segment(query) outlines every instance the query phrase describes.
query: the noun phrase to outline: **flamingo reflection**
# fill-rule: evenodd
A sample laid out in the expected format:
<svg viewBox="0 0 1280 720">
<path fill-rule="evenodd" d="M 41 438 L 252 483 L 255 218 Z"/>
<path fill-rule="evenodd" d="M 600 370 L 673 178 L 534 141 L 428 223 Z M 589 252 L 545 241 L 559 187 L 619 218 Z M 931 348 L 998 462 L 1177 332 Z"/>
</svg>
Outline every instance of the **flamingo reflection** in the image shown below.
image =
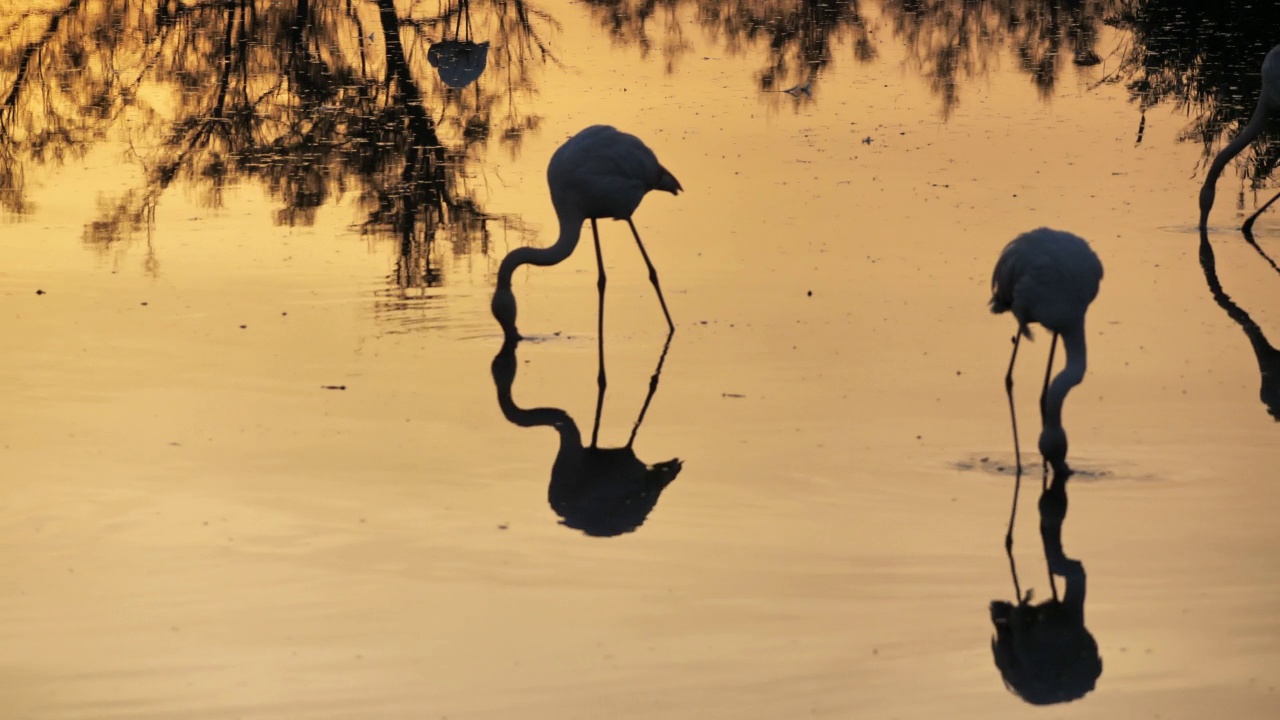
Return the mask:
<svg viewBox="0 0 1280 720">
<path fill-rule="evenodd" d="M 683 467 L 679 458 L 648 465 L 638 458 L 632 448 L 637 434 L 657 387 L 671 339 L 669 334 L 650 382 L 648 393 L 625 446 L 601 449 L 597 443 L 605 385 L 600 383 L 590 444 L 585 446 L 578 426 L 566 411 L 552 407 L 525 409 L 515 403 L 512 393 L 516 372 L 516 348 L 520 340 L 508 333 L 502 347 L 491 365 L 500 408 L 508 421 L 520 427 L 551 427 L 559 436 L 559 446 L 552 468 L 548 494 L 549 503 L 564 525 L 591 536 L 610 537 L 632 532 L 645 522 L 663 491 L 677 476 Z M 603 359 L 600 355 L 600 373 L 603 378 Z"/>
<path fill-rule="evenodd" d="M 1275 420 L 1280 421 L 1280 353 L 1267 339 L 1262 330 L 1246 311 L 1236 304 L 1224 290 L 1216 273 L 1216 260 L 1206 229 L 1202 227 L 1200 231 L 1199 258 L 1207 283 L 1215 301 L 1244 331 L 1255 353 L 1261 377 L 1259 397 L 1269 413 Z M 1246 235 L 1251 242 L 1253 237 Z M 1263 255 L 1270 263 L 1270 258 Z"/>
<path fill-rule="evenodd" d="M 1043 483 L 1039 502 L 1040 532 L 1049 576 L 1050 598 L 1038 604 L 1032 602 L 1032 590 L 1022 593 L 1011 548 L 1008 554 L 1016 601 L 993 600 L 988 607 L 995 634 L 991 642 L 993 659 L 1007 688 L 1026 702 L 1036 705 L 1056 704 L 1080 699 L 1094 689 L 1103 667 L 1096 640 L 1085 626 L 1086 573 L 1083 563 L 1065 556 L 1062 540 L 1062 527 L 1068 508 L 1067 487 L 1070 472 L 1054 473 L 1051 482 Z M 1055 576 L 1064 579 L 1063 593 L 1059 594 Z"/>
</svg>

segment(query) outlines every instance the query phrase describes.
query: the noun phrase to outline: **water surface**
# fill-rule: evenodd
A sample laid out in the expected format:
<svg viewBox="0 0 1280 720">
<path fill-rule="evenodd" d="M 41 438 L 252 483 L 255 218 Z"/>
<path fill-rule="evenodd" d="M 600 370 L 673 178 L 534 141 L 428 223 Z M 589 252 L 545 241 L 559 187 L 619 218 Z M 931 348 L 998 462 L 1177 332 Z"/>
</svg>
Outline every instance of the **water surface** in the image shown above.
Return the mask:
<svg viewBox="0 0 1280 720">
<path fill-rule="evenodd" d="M 986 312 L 991 265 L 1009 238 L 1045 224 L 1087 237 L 1107 269 L 1089 316 L 1090 371 L 1066 404 L 1073 467 L 1060 548 L 1088 572 L 1084 621 L 1103 663 L 1092 691 L 1051 711 L 1055 717 L 1275 717 L 1280 533 L 1275 524 L 1277 273 L 1280 215 L 1262 215 L 1251 247 L 1235 228 L 1268 194 L 1276 145 L 1261 143 L 1225 171 L 1206 238 L 1194 229 L 1205 160 L 1253 110 L 1265 22 L 1196 31 L 1163 19 L 1175 4 L 1084 3 L 1068 14 L 1043 3 L 941 3 L 934 12 L 887 0 L 798 9 L 787 3 L 483 3 L 333 2 L 193 4 L 86 1 L 17 3 L 4 11 L 0 289 L 3 501 L 0 521 L 0 697 L 13 718 L 1022 717 L 1032 710 L 1005 686 L 992 654 L 991 601 L 1016 601 L 1003 544 L 1013 483 L 1013 447 L 1003 381 L 1014 320 Z M 644 138 L 687 191 L 650 194 L 635 216 L 677 324 L 668 349 L 662 314 L 625 223 L 600 223 L 609 283 L 604 345 L 608 374 L 596 444 L 631 450 L 586 456 L 597 411 L 596 267 L 588 240 L 560 266 L 521 270 L 514 279 L 526 341 L 508 351 L 488 307 L 498 263 L 509 249 L 556 238 L 544 167 L 559 143 L 590 123 L 610 123 Z M 647 511 L 597 538 L 565 523 L 551 486 L 556 459 L 603 463 L 618 477 L 677 458 L 683 463 Z M 1014 544 L 1021 589 L 1052 597 L 1040 528 L 1036 406 L 1048 335 L 1022 348 L 1014 385 L 1028 468 Z"/>
</svg>

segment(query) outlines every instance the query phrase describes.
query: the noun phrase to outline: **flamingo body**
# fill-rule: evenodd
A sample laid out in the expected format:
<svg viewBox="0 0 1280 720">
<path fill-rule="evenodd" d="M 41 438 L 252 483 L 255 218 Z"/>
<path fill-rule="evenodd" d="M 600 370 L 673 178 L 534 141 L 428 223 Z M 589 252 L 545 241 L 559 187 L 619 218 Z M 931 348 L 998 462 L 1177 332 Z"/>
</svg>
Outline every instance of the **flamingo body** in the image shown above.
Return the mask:
<svg viewBox="0 0 1280 720">
<path fill-rule="evenodd" d="M 1065 334 L 1073 325 L 1082 323 L 1088 307 L 1098 293 L 1103 273 L 1101 262 L 1085 240 L 1071 233 L 1043 228 L 1022 234 L 1008 243 L 1001 253 L 993 272 L 991 308 L 994 313 L 1011 311 L 1019 323 L 1019 332 L 1026 337 L 1031 338 L 1029 323 L 1037 323 L 1054 333 Z"/>
<path fill-rule="evenodd" d="M 677 179 L 660 164 L 654 152 L 635 136 L 605 125 L 595 125 L 582 130 L 560 146 L 552 156 L 547 169 L 547 179 L 556 213 L 561 219 L 580 224 L 585 219 L 609 218 L 623 220 L 630 219 L 644 197 L 650 190 L 660 190 L 676 194 L 683 189 Z"/>
</svg>

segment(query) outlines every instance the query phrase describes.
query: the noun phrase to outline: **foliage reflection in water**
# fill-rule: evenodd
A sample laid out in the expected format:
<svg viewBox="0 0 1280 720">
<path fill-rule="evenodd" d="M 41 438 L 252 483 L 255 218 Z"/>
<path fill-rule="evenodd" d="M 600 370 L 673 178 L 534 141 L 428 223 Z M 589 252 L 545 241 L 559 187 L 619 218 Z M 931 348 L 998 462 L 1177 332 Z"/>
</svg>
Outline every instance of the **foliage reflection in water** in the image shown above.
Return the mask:
<svg viewBox="0 0 1280 720">
<path fill-rule="evenodd" d="M 550 48 L 560 25 L 550 12 L 526 1 L 458 0 L 435 5 L 378 0 L 297 0 L 287 3 L 252 0 L 203 4 L 74 0 L 56 9 L 29 10 L 21 2 L 0 12 L 0 22 L 10 28 L 0 60 L 4 99 L 0 114 L 0 206 L 14 215 L 28 214 L 27 166 L 77 161 L 98 145 L 118 141 L 142 177 L 133 187 L 111 190 L 83 234 L 92 247 L 109 247 L 151 223 L 158 202 L 175 181 L 190 183 L 208 207 L 220 207 L 226 188 L 251 181 L 269 189 L 279 225 L 311 224 L 319 207 L 354 196 L 364 232 L 399 242 L 395 287 L 444 285 L 444 256 L 488 253 L 495 222 L 524 242 L 532 239 L 518 216 L 495 216 L 485 210 L 486 155 L 496 149 L 517 155 L 524 137 L 539 128 L 538 86 L 543 70 L 562 61 Z M 617 42 L 661 58 L 670 73 L 697 44 L 685 35 L 691 23 L 734 58 L 765 52 L 754 81 L 768 103 L 790 102 L 798 107 L 819 102 L 822 77 L 835 71 L 844 51 L 858 64 L 877 60 L 880 42 L 902 42 L 910 65 L 940 99 L 940 115 L 946 120 L 963 103 L 963 90 L 1011 55 L 1044 101 L 1053 96 L 1066 65 L 1101 66 L 1096 82 L 1124 83 L 1141 113 L 1161 103 L 1173 103 L 1193 118 L 1181 138 L 1202 143 L 1205 159 L 1248 118 L 1259 89 L 1256 64 L 1274 40 L 1265 33 L 1277 20 L 1274 6 L 1237 0 L 1206 5 L 1185 0 L 1086 0 L 1066 4 L 1044 0 L 910 2 L 899 0 L 806 3 L 763 0 L 722 3 L 671 0 L 649 3 L 590 2 L 589 12 Z M 1277 143 L 1264 140 L 1242 158 L 1241 189 L 1262 187 L 1280 159 Z M 1126 31 L 1118 51 L 1099 47 L 1104 24 Z M 874 32 L 887 25 L 892 41 Z"/>
<path fill-rule="evenodd" d="M 1251 117 L 1262 87 L 1259 65 L 1277 40 L 1272 30 L 1280 21 L 1280 5 L 1240 0 L 1206 3 L 1189 0 L 1147 0 L 1116 3 L 1112 23 L 1131 34 L 1108 81 L 1123 83 L 1142 112 L 1162 103 L 1171 103 L 1191 118 L 1178 139 L 1202 144 L 1206 165 L 1223 141 L 1235 136 Z M 1243 207 L 1245 188 L 1259 189 L 1273 173 L 1280 158 L 1280 146 L 1273 137 L 1255 144 L 1240 164 L 1239 207 Z"/>
<path fill-rule="evenodd" d="M 6 180 L 0 200 L 11 213 L 27 213 L 24 164 L 58 163 L 81 158 L 96 145 L 117 139 L 128 145 L 127 157 L 143 169 L 141 184 L 101 199 L 99 216 L 85 231 L 85 241 L 96 247 L 109 247 L 150 224 L 164 191 L 179 180 L 198 188 L 205 206 L 220 207 L 226 188 L 253 181 L 267 188 L 276 204 L 275 221 L 283 225 L 312 225 L 318 209 L 350 193 L 356 197 L 364 232 L 395 237 L 400 244 L 397 286 L 440 285 L 439 241 L 455 254 L 488 253 L 490 226 L 496 221 L 521 231 L 519 218 L 497 218 L 486 212 L 474 178 L 483 175 L 483 154 L 494 145 L 518 154 L 524 134 L 537 128 L 538 116 L 526 109 L 537 95 L 537 69 L 551 58 L 544 37 L 555 23 L 529 10 L 523 2 L 462 2 L 441 7 L 437 15 L 402 10 L 393 0 L 357 3 L 317 0 L 284 3 L 256 0 L 194 5 L 168 2 L 125 4 L 96 0 L 79 0 L 51 13 L 13 12 L 5 19 L 13 26 L 0 75 L 9 79 L 0 124 L 0 166 Z M 446 58 L 459 48 L 430 41 L 441 29 L 447 43 L 480 35 L 501 49 L 493 57 Z M 491 79 L 453 85 L 487 65 Z"/>
</svg>

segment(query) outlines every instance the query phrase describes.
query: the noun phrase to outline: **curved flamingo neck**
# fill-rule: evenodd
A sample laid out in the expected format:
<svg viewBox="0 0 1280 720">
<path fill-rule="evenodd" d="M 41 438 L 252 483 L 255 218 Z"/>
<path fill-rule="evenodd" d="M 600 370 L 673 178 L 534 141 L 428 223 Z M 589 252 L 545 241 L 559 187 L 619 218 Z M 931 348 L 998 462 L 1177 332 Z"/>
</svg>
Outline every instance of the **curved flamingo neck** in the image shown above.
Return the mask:
<svg viewBox="0 0 1280 720">
<path fill-rule="evenodd" d="M 559 434 L 562 454 L 569 449 L 581 449 L 581 433 L 570 415 L 560 408 L 551 407 L 523 408 L 516 404 L 513 397 L 513 389 L 516 373 L 516 339 L 508 338 L 491 365 L 499 407 L 504 417 L 513 424 L 520 427 L 551 427 Z"/>
<path fill-rule="evenodd" d="M 1070 390 L 1081 382 L 1087 369 L 1087 351 L 1083 320 L 1073 327 L 1061 333 L 1066 357 L 1066 366 L 1054 378 L 1046 395 L 1044 411 L 1044 426 L 1047 428 L 1062 429 L 1061 413 L 1066 396 Z"/>
<path fill-rule="evenodd" d="M 512 275 L 521 265 L 528 264 L 547 266 L 558 264 L 568 258 L 575 249 L 580 237 L 585 216 L 580 213 L 557 208 L 560 231 L 555 244 L 545 248 L 523 247 L 515 249 L 504 258 L 499 268 L 497 282 L 499 288 L 510 288 Z"/>
<path fill-rule="evenodd" d="M 1265 127 L 1268 113 L 1267 96 L 1265 92 L 1260 98 L 1251 119 L 1245 127 L 1213 160 L 1200 193 L 1200 215 L 1199 228 L 1205 228 L 1210 211 L 1214 203 L 1217 180 L 1225 166 L 1260 134 Z"/>
</svg>

